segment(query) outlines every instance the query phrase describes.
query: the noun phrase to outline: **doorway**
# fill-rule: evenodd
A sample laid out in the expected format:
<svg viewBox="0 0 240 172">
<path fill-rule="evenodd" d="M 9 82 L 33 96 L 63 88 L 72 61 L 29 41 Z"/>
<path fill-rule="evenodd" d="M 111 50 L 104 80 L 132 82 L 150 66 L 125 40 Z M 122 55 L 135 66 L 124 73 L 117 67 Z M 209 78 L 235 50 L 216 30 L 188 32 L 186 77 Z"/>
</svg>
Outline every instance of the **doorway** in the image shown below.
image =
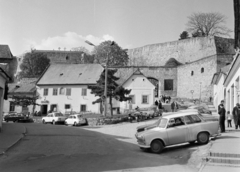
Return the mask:
<svg viewBox="0 0 240 172">
<path fill-rule="evenodd" d="M 47 115 L 47 113 L 48 105 L 41 105 L 41 111 L 42 115 Z"/>
</svg>

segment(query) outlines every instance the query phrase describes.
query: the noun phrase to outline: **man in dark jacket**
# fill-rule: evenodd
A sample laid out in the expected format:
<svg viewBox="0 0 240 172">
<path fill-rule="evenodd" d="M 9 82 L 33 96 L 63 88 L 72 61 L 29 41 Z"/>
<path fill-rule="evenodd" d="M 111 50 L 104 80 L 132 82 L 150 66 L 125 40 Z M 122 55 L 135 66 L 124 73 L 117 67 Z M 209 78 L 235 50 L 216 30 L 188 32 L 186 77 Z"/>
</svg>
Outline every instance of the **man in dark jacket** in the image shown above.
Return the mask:
<svg viewBox="0 0 240 172">
<path fill-rule="evenodd" d="M 221 104 L 219 104 L 218 109 L 218 113 L 220 117 L 219 118 L 219 122 L 220 128 L 222 133 L 225 132 L 225 117 L 226 111 L 224 107 L 224 99 L 223 101 L 222 99 Z"/>
<path fill-rule="evenodd" d="M 240 126 L 239 121 L 239 111 L 240 113 L 239 108 L 239 103 L 237 103 L 235 107 L 233 109 L 232 113 L 235 126 L 235 129 L 238 129 L 238 125 L 240 128 L 239 124 Z"/>
<path fill-rule="evenodd" d="M 171 104 L 171 106 L 172 112 L 176 112 L 179 107 L 178 106 L 177 102 L 173 101 Z"/>
</svg>

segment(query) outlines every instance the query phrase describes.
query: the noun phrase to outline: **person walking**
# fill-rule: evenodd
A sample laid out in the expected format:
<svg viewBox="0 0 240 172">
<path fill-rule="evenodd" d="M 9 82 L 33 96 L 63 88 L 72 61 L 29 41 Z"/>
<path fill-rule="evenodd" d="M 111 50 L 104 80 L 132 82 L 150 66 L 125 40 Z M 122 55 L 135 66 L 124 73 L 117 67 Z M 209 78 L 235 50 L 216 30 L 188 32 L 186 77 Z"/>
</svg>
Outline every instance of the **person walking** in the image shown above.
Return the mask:
<svg viewBox="0 0 240 172">
<path fill-rule="evenodd" d="M 229 110 L 228 112 L 227 110 L 227 117 L 228 127 L 232 127 L 232 123 L 231 125 L 232 119 L 232 115 Z"/>
<path fill-rule="evenodd" d="M 220 117 L 219 118 L 219 122 L 221 133 L 224 133 L 225 131 L 225 117 L 226 111 L 224 107 L 224 99 L 223 101 L 222 99 L 221 104 L 219 104 L 218 109 L 218 113 Z"/>
<path fill-rule="evenodd" d="M 173 101 L 171 104 L 171 106 L 172 112 L 176 112 L 178 108 L 178 106 L 177 102 Z"/>
<path fill-rule="evenodd" d="M 238 129 L 238 125 L 240 128 L 239 123 L 239 114 L 238 116 L 239 112 L 239 106 L 240 106 L 238 102 L 235 107 L 233 109 L 232 113 L 235 126 L 235 129 Z"/>
</svg>

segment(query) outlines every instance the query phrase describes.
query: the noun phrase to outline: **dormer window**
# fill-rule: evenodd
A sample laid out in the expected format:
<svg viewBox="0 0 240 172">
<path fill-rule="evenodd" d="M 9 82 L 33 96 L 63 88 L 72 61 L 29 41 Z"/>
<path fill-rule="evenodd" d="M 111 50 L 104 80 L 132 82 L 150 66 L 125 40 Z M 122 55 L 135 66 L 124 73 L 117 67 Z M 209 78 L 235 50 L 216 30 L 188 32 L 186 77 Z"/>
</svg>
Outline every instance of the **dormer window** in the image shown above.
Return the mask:
<svg viewBox="0 0 240 172">
<path fill-rule="evenodd" d="M 204 68 L 201 68 L 201 73 L 204 73 Z"/>
<path fill-rule="evenodd" d="M 191 71 L 191 76 L 193 76 L 194 75 L 194 71 Z"/>
</svg>

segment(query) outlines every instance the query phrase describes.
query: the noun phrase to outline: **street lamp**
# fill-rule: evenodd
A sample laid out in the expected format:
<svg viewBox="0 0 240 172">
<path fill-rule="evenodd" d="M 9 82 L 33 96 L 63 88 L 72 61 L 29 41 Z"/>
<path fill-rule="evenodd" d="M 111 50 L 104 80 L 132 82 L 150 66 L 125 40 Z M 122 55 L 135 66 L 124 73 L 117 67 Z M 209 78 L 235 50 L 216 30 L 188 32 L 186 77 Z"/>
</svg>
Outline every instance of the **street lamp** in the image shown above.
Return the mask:
<svg viewBox="0 0 240 172">
<path fill-rule="evenodd" d="M 201 101 L 201 86 L 202 82 L 200 82 L 200 98 L 199 105 Z"/>
<path fill-rule="evenodd" d="M 105 80 L 104 95 L 105 103 L 104 112 L 104 116 L 107 116 L 107 84 L 108 70 L 108 64 L 109 56 L 109 52 L 107 52 L 107 58 L 105 66 Z M 96 47 L 94 44 L 87 40 L 85 42 L 90 45 Z M 110 46 L 114 45 L 114 41 L 112 41 L 110 45 L 112 45 Z"/>
</svg>

